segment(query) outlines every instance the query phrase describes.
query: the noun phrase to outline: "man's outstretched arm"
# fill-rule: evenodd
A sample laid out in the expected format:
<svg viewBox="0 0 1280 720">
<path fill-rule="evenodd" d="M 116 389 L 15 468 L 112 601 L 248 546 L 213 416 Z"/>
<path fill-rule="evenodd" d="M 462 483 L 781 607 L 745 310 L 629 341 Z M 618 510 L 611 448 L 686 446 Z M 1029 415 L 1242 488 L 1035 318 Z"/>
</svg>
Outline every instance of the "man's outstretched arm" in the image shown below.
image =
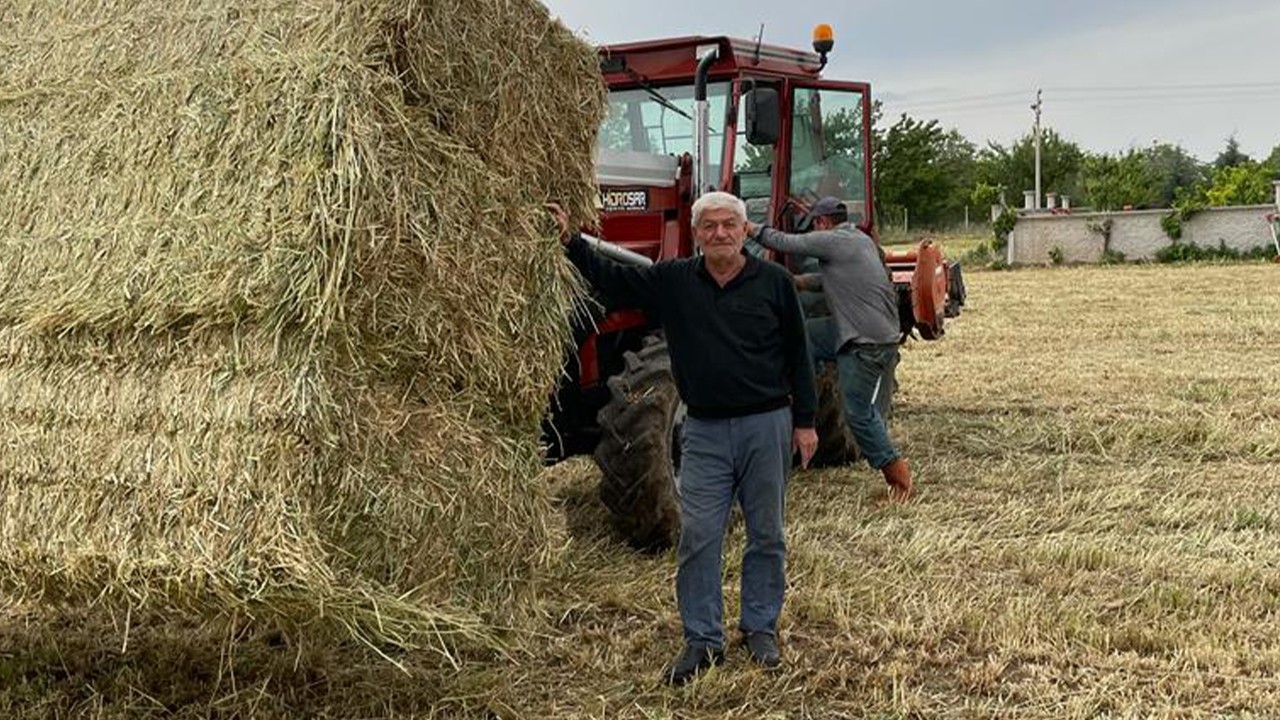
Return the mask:
<svg viewBox="0 0 1280 720">
<path fill-rule="evenodd" d="M 841 244 L 847 242 L 847 238 L 828 231 L 814 231 L 802 234 L 785 233 L 769 227 L 748 223 L 748 233 L 751 238 L 766 248 L 785 253 L 827 259 L 834 257 Z"/>
<path fill-rule="evenodd" d="M 566 248 L 568 258 L 591 285 L 608 297 L 612 302 L 626 306 L 655 307 L 660 292 L 658 288 L 660 277 L 657 266 L 638 267 L 620 264 L 593 251 L 579 233 L 570 231 L 567 213 L 558 205 L 549 203 L 548 208 L 556 219 L 562 245 Z"/>
</svg>

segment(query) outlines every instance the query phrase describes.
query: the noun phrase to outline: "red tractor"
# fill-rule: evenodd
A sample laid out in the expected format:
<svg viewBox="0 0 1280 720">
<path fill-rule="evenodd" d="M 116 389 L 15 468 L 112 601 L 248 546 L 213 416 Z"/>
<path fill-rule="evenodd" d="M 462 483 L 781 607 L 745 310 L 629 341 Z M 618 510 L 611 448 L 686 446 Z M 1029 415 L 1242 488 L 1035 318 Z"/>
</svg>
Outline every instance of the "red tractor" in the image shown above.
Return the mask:
<svg viewBox="0 0 1280 720">
<path fill-rule="evenodd" d="M 727 190 L 745 200 L 750 220 L 790 231 L 815 200 L 831 195 L 843 199 L 853 222 L 875 238 L 871 150 L 871 97 L 868 83 L 826 80 L 820 76 L 832 44 L 830 28 L 817 27 L 813 53 L 725 37 L 689 37 L 606 46 L 600 49 L 601 68 L 609 88 L 609 112 L 600 129 L 597 165 L 601 202 L 600 239 L 589 238 L 596 250 L 624 263 L 642 264 L 695 255 L 690 212 L 692 201 L 705 190 Z M 684 416 L 658 325 L 638 309 L 602 304 L 594 318 L 577 329 L 577 349 L 549 414 L 547 438 L 552 460 L 592 450 L 603 475 L 600 493 L 621 534 L 638 549 L 664 549 L 678 533 L 678 442 L 672 441 Z M 937 248 L 927 242 L 908 252 L 888 253 L 885 260 L 898 288 L 904 332 L 915 331 L 928 340 L 942 336 L 943 317 L 957 314 L 965 296 L 958 268 L 945 262 Z M 819 377 L 818 463 L 837 464 L 857 458 L 857 450 L 846 428 L 832 369 Z M 804 298 L 808 313 L 826 312 L 820 294 Z M 746 249 L 781 262 L 788 262 L 749 241 Z"/>
</svg>

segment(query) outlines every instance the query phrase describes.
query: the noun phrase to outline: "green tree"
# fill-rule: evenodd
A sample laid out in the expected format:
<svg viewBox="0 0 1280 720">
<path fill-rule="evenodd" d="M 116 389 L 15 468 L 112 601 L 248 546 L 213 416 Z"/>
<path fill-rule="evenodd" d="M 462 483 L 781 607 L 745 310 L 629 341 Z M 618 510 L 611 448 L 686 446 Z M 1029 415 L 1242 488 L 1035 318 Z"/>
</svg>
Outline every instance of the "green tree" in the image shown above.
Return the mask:
<svg viewBox="0 0 1280 720">
<path fill-rule="evenodd" d="M 1033 136 L 1030 133 L 1007 147 L 993 141 L 977 155 L 976 181 L 1006 188 L 1014 195 L 1005 199 L 1012 205 L 1021 207 L 1021 195 L 1024 190 L 1033 190 L 1035 186 L 1035 145 Z M 1078 197 L 1080 188 L 1080 175 L 1085 154 L 1077 144 L 1063 138 L 1051 129 L 1043 129 L 1042 134 L 1041 167 L 1043 192 L 1051 192 Z"/>
<path fill-rule="evenodd" d="M 891 126 L 876 135 L 875 158 L 877 195 L 881 217 L 896 217 L 904 207 L 917 225 L 934 226 L 956 221 L 963 213 L 973 181 L 975 146 L 955 130 L 943 130 L 937 120 L 921 121 L 904 114 Z"/>
<path fill-rule="evenodd" d="M 1214 167 L 1217 169 L 1235 167 L 1250 161 L 1249 156 L 1240 150 L 1238 142 L 1233 134 L 1227 139 L 1226 144 L 1223 150 L 1214 161 Z"/>
<path fill-rule="evenodd" d="M 1259 205 L 1271 202 L 1273 190 L 1271 170 L 1266 164 L 1247 161 L 1240 164 L 1214 169 L 1212 185 L 1203 193 L 1206 203 L 1211 206 L 1250 205 Z"/>
<path fill-rule="evenodd" d="M 1160 203 L 1160 179 L 1156 175 L 1148 156 L 1136 150 L 1131 150 L 1123 155 L 1090 155 L 1084 159 L 1081 184 L 1085 199 L 1093 208 L 1101 210 L 1119 210 L 1126 207 L 1143 208 L 1155 206 Z"/>
<path fill-rule="evenodd" d="M 976 181 L 977 170 L 976 163 L 977 149 L 975 145 L 961 134 L 958 130 L 952 129 L 944 135 L 940 160 L 944 171 L 948 174 L 951 191 L 942 209 L 947 219 L 953 222 L 963 218 L 966 206 L 971 206 L 971 194 Z"/>
<path fill-rule="evenodd" d="M 1184 192 L 1193 192 L 1208 182 L 1208 171 L 1205 165 L 1179 145 L 1164 143 L 1157 143 L 1145 151 L 1151 170 L 1158 182 L 1158 205 L 1162 207 L 1172 207 L 1181 188 Z"/>
<path fill-rule="evenodd" d="M 1263 164 L 1270 169 L 1276 179 L 1280 179 L 1280 145 L 1276 145 L 1272 150 L 1270 154 Z"/>
<path fill-rule="evenodd" d="M 1003 186 L 992 185 L 982 181 L 977 181 L 970 192 L 969 202 L 970 206 L 984 211 L 994 205 L 1001 204 L 1004 192 Z"/>
</svg>

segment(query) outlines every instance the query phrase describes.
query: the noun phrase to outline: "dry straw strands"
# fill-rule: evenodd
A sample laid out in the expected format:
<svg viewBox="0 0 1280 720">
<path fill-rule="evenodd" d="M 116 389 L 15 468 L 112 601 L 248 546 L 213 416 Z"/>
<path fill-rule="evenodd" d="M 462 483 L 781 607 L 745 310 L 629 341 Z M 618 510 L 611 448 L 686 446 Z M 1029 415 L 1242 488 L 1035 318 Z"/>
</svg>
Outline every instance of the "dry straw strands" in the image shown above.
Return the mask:
<svg viewBox="0 0 1280 720">
<path fill-rule="evenodd" d="M 15 0 L 0 11 L 0 586 L 12 593 L 53 601 L 330 620 L 365 638 L 452 648 L 459 637 L 489 640 L 486 628 L 509 618 L 520 588 L 552 551 L 547 497 L 529 482 L 538 469 L 538 420 L 561 360 L 576 285 L 545 225 L 541 203 L 556 197 L 581 215 L 590 212 L 592 147 L 603 102 L 595 55 L 531 0 L 215 1 Z"/>
</svg>

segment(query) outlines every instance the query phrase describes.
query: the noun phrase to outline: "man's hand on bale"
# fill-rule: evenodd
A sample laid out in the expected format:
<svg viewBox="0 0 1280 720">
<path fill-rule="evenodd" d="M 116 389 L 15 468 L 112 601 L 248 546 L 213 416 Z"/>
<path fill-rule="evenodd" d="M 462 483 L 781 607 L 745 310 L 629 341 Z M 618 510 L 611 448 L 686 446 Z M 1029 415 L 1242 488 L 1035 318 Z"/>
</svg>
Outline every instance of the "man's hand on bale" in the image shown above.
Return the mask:
<svg viewBox="0 0 1280 720">
<path fill-rule="evenodd" d="M 569 218 L 567 213 L 559 203 L 550 202 L 545 204 L 546 209 L 553 215 L 559 232 L 559 238 L 562 245 L 567 245 L 571 236 L 569 229 Z"/>
</svg>

